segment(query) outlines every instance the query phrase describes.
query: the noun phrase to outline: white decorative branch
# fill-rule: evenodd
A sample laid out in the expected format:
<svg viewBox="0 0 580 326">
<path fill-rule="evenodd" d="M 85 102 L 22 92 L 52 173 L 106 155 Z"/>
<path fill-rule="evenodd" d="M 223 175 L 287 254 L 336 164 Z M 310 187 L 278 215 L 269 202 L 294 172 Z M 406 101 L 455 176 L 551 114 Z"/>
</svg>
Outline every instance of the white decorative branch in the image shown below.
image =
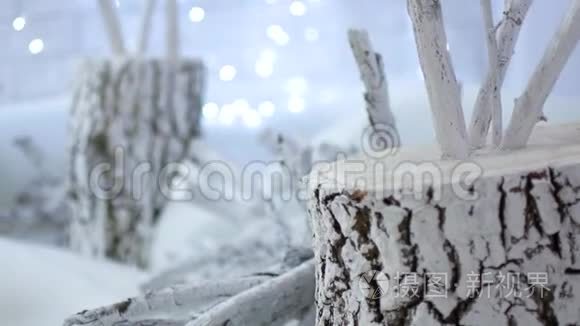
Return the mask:
<svg viewBox="0 0 580 326">
<path fill-rule="evenodd" d="M 177 0 L 166 0 L 165 14 L 166 12 L 166 39 L 167 55 L 168 61 L 174 63 L 178 61 L 179 55 L 179 36 L 178 7 Z"/>
<path fill-rule="evenodd" d="M 492 117 L 491 105 L 494 86 L 493 85 L 496 81 L 498 90 L 502 88 L 506 73 L 512 58 L 522 25 L 534 0 L 506 0 L 506 6 L 503 19 L 499 26 L 494 28 L 497 30 L 497 43 L 499 62 L 498 70 L 490 69 L 487 74 L 486 78 L 479 91 L 474 108 L 470 125 L 469 134 L 470 144 L 472 148 L 479 148 L 485 145 L 490 124 Z"/>
<path fill-rule="evenodd" d="M 142 18 L 141 23 L 141 28 L 139 34 L 138 44 L 136 53 L 139 55 L 143 55 L 147 49 L 150 35 L 151 31 L 153 12 L 154 8 L 155 8 L 156 0 L 146 0 Z"/>
<path fill-rule="evenodd" d="M 125 321 L 114 324 L 114 326 L 182 326 L 187 322 L 183 320 L 160 319 L 148 319 L 150 320 L 132 321 Z"/>
<path fill-rule="evenodd" d="M 525 146 L 533 129 L 537 122 L 543 119 L 543 107 L 556 82 L 580 39 L 580 0 L 571 0 L 569 9 L 566 11 L 566 15 L 549 45 L 521 97 L 517 99 L 510 123 L 505 134 L 502 145 L 502 149 L 517 149 Z"/>
<path fill-rule="evenodd" d="M 396 129 L 396 122 L 390 106 L 388 87 L 388 83 L 384 69 L 384 65 L 381 55 L 373 50 L 368 34 L 367 30 L 358 30 L 350 29 L 348 33 L 349 42 L 360 72 L 361 78 L 364 84 L 366 91 L 365 95 L 366 107 L 371 126 L 380 125 L 384 125 L 389 126 L 391 131 L 398 133 Z M 399 139 L 398 134 L 395 138 Z"/>
<path fill-rule="evenodd" d="M 111 48 L 114 56 L 122 56 L 126 54 L 125 50 L 120 21 L 118 16 L 114 8 L 113 4 L 111 0 L 98 0 L 98 6 L 102 16 L 106 31 L 107 32 Z"/>
<path fill-rule="evenodd" d="M 419 58 L 424 77 L 434 121 L 436 135 L 444 157 L 451 158 L 464 158 L 468 156 L 469 150 L 466 128 L 460 95 L 460 90 L 451 61 L 449 53 L 446 49 L 447 43 L 443 20 L 440 0 L 408 0 L 408 10 L 413 26 Z"/>
<path fill-rule="evenodd" d="M 219 304 L 190 322 L 185 326 L 248 325 L 274 325 L 296 317 L 314 304 L 315 276 L 313 259 L 281 276 L 231 298 Z"/>
<path fill-rule="evenodd" d="M 489 73 L 491 76 L 491 90 L 493 100 L 491 104 L 492 108 L 492 115 L 493 125 L 492 132 L 493 143 L 496 147 L 500 146 L 503 132 L 502 114 L 501 91 L 499 85 L 499 64 L 498 51 L 493 18 L 491 0 L 480 0 L 483 14 L 489 61 Z"/>
<path fill-rule="evenodd" d="M 127 299 L 127 300 L 113 305 L 93 310 L 83 311 L 69 318 L 64 322 L 64 326 L 90 326 L 113 325 L 128 321 L 137 321 L 153 317 L 159 314 L 183 314 L 184 317 L 193 312 L 208 308 L 224 299 L 252 288 L 271 278 L 270 276 L 256 276 L 240 279 L 220 281 L 200 281 L 196 283 L 149 292 L 145 296 Z"/>
</svg>

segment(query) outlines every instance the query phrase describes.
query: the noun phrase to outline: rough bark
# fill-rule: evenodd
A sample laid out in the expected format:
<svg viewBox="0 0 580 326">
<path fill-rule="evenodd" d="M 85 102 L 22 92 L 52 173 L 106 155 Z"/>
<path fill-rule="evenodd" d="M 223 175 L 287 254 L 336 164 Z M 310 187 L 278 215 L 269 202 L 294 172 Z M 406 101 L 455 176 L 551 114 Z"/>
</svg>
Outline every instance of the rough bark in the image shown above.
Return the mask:
<svg viewBox="0 0 580 326">
<path fill-rule="evenodd" d="M 504 82 L 507 70 L 511 61 L 523 22 L 534 0 L 508 0 L 503 15 L 504 15 L 497 34 L 499 65 L 497 73 L 497 87 L 501 88 Z M 485 145 L 490 124 L 492 117 L 491 107 L 493 91 L 493 83 L 496 79 L 496 71 L 490 69 L 478 93 L 471 120 L 469 131 L 470 144 L 472 148 L 480 148 Z"/>
<path fill-rule="evenodd" d="M 543 130 L 535 138 L 535 146 L 520 152 L 507 154 L 479 153 L 474 162 L 480 167 L 483 174 L 472 183 L 465 184 L 463 194 L 455 188 L 461 182 L 453 176 L 460 162 L 439 161 L 435 152 L 426 157 L 425 150 L 402 150 L 397 157 L 391 157 L 379 174 L 376 170 L 378 161 L 366 161 L 366 172 L 360 172 L 360 162 L 349 169 L 348 161 L 338 162 L 330 169 L 315 171 L 310 176 L 312 191 L 310 210 L 313 225 L 316 268 L 317 325 L 576 325 L 580 317 L 580 146 L 579 124 Z M 409 162 L 416 162 L 419 170 L 442 174 L 433 183 L 414 185 L 401 179 L 388 179 L 408 172 L 418 177 Z M 433 283 L 443 275 L 448 279 L 439 288 Z M 436 168 L 427 171 L 424 164 L 432 158 Z M 400 168 L 404 162 L 408 168 Z"/>
<path fill-rule="evenodd" d="M 442 13 L 440 0 L 407 0 L 408 6 L 408 11 L 412 21 L 421 68 L 423 73 L 434 123 L 436 136 L 444 157 L 461 158 L 468 157 L 469 149 L 466 128 L 461 100 L 460 87 L 457 81 L 449 53 L 446 49 L 447 42 Z"/>
<path fill-rule="evenodd" d="M 168 193 L 168 181 L 175 170 L 168 164 L 177 163 L 190 155 L 190 142 L 200 134 L 200 116 L 205 70 L 201 63 L 193 61 L 184 61 L 174 70 L 162 62 L 154 60 L 141 61 L 128 59 L 115 61 L 88 61 L 81 67 L 72 107 L 70 122 L 70 170 L 68 179 L 70 190 L 70 200 L 74 215 L 71 227 L 71 246 L 86 255 L 98 257 L 108 257 L 118 261 L 143 267 L 147 265 L 152 231 Z M 164 82 L 169 71 L 175 71 L 175 87 L 170 89 Z"/>
<path fill-rule="evenodd" d="M 563 20 L 560 25 L 550 44 L 545 51 L 544 55 L 529 81 L 523 94 L 517 99 L 512 118 L 506 130 L 504 139 L 502 144 L 502 148 L 507 149 L 515 149 L 524 147 L 535 125 L 544 118 L 543 113 L 543 108 L 546 101 L 557 81 L 561 73 L 577 45 L 580 40 L 580 0 L 571 0 L 570 5 Z"/>
</svg>

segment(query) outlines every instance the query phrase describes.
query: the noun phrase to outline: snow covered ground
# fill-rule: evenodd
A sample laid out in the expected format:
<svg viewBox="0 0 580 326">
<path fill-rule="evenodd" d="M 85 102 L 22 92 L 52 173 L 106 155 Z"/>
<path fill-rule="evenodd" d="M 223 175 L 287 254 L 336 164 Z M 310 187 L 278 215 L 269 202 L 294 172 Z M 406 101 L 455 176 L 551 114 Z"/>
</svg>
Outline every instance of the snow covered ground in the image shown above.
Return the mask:
<svg viewBox="0 0 580 326">
<path fill-rule="evenodd" d="M 79 311 L 112 303 L 137 294 L 138 287 L 146 278 L 145 274 L 136 270 L 106 262 L 102 262 L 86 259 L 64 251 L 0 238 L 0 259 L 3 263 L 0 269 L 0 326 L 20 326 L 61 325 L 65 318 Z"/>
</svg>

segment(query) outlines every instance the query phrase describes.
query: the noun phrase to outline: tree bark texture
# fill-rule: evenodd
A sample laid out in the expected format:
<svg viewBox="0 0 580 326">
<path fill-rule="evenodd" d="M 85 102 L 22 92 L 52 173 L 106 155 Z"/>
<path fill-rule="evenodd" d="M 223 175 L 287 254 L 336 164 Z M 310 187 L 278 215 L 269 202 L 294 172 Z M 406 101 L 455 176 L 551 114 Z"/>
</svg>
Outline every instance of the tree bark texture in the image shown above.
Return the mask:
<svg viewBox="0 0 580 326">
<path fill-rule="evenodd" d="M 200 134 L 201 107 L 204 90 L 205 67 L 198 61 L 182 61 L 176 67 L 159 60 L 124 59 L 120 60 L 88 60 L 81 65 L 75 91 L 70 118 L 70 146 L 69 150 L 70 170 L 68 178 L 70 190 L 70 202 L 74 212 L 70 235 L 72 247 L 87 255 L 98 257 L 107 257 L 118 261 L 143 267 L 147 266 L 154 225 L 167 198 L 170 178 L 176 171 L 174 164 L 190 156 L 190 142 Z"/>
<path fill-rule="evenodd" d="M 434 182 L 429 186 L 409 192 L 406 183 L 375 183 L 370 173 L 357 173 L 342 162 L 335 163 L 331 169 L 314 171 L 310 176 L 312 197 L 310 207 L 314 236 L 317 287 L 315 296 L 317 307 L 317 325 L 576 325 L 580 319 L 580 145 L 576 145 L 580 132 L 569 126 L 561 128 L 571 132 L 566 134 L 554 130 L 539 135 L 533 148 L 511 153 L 479 153 L 473 162 L 482 168 L 483 174 L 467 188 L 468 198 L 458 195 L 451 182 Z M 388 160 L 402 162 L 425 162 L 425 151 L 418 151 L 408 157 L 403 150 L 402 157 L 392 157 Z M 445 174 L 462 163 L 437 161 L 439 167 Z M 398 163 L 392 163 L 385 173 L 390 173 Z M 368 160 L 365 164 L 367 168 L 376 162 Z"/>
</svg>

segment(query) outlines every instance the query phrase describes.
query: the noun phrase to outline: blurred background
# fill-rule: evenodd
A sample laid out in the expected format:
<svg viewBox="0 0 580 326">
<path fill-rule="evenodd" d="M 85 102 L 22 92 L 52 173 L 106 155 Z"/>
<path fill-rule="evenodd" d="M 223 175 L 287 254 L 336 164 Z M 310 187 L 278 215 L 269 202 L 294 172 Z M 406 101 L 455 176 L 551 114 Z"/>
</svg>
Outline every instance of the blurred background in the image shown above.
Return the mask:
<svg viewBox="0 0 580 326">
<path fill-rule="evenodd" d="M 225 157 L 240 163 L 257 159 L 269 159 L 268 152 L 258 144 L 257 135 L 266 128 L 272 128 L 306 140 L 312 139 L 329 129 L 328 134 L 354 138 L 366 119 L 362 97 L 362 84 L 346 38 L 347 27 L 367 28 L 376 49 L 384 56 L 393 106 L 400 127 L 403 144 L 431 143 L 433 139 L 432 123 L 418 62 L 412 31 L 403 0 L 343 0 L 181 0 L 179 15 L 182 52 L 184 56 L 201 58 L 208 67 L 208 89 L 203 112 L 204 139 Z M 75 67 L 84 57 L 108 57 L 110 53 L 101 17 L 96 7 L 96 1 L 86 0 L 51 1 L 39 0 L 2 0 L 0 7 L 0 146 L 0 211 L 28 180 L 34 168 L 13 145 L 14 137 L 29 136 L 46 153 L 45 164 L 55 174 L 64 174 L 67 119 Z M 443 0 L 449 47 L 459 79 L 463 82 L 466 119 L 469 119 L 475 93 L 486 71 L 486 53 L 480 8 L 473 1 Z M 510 113 L 513 101 L 523 88 L 567 7 L 567 0 L 535 1 L 525 23 L 503 91 L 506 119 Z M 580 51 L 576 51 L 561 77 L 546 107 L 546 115 L 552 121 L 562 121 L 580 117 Z M 129 49 L 135 48 L 138 27 L 144 4 L 138 0 L 117 0 L 116 5 L 121 17 L 124 36 Z M 158 7 L 154 19 L 150 53 L 155 56 L 163 55 L 163 13 Z M 495 0 L 496 20 L 500 17 L 503 1 Z"/>
</svg>

